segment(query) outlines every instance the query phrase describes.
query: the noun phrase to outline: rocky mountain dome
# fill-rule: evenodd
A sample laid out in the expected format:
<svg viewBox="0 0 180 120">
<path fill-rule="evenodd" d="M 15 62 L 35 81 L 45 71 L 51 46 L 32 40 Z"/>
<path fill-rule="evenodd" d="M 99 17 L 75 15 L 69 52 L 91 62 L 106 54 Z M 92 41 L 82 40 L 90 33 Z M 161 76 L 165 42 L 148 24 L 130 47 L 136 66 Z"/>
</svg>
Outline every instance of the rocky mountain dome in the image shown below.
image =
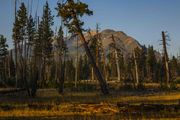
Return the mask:
<svg viewBox="0 0 180 120">
<path fill-rule="evenodd" d="M 107 29 L 100 32 L 100 33 L 104 49 L 107 50 L 108 50 L 109 46 L 113 41 L 112 40 L 112 34 L 114 37 L 115 41 L 117 45 L 118 46 L 122 48 L 123 49 L 123 53 L 126 54 L 132 53 L 133 49 L 139 47 L 137 48 L 141 48 L 141 46 L 137 40 L 132 37 L 127 35 L 127 34 L 122 31 L 117 31 L 109 29 Z M 76 51 L 77 45 L 77 41 L 75 40 L 68 40 L 67 43 L 70 54 L 74 54 Z M 78 41 L 80 48 L 79 47 L 80 53 L 84 53 L 84 50 L 81 44 L 82 44 L 80 40 Z M 87 41 L 91 38 L 90 37 L 87 33 L 85 34 L 84 34 Z M 91 31 L 91 35 L 93 36 L 97 34 L 96 33 L 95 31 Z"/>
</svg>

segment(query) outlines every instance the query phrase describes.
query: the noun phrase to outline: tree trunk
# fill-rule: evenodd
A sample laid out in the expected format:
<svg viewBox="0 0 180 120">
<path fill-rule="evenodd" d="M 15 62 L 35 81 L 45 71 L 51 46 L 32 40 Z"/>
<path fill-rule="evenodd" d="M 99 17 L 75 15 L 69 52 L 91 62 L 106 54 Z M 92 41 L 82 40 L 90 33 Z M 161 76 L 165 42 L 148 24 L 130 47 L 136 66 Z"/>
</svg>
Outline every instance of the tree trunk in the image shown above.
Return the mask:
<svg viewBox="0 0 180 120">
<path fill-rule="evenodd" d="M 17 44 L 15 40 L 15 74 L 16 84 L 16 88 L 18 88 L 18 67 L 17 54 L 18 56 L 17 49 Z"/>
<path fill-rule="evenodd" d="M 91 79 L 94 83 L 95 78 L 94 80 L 94 70 L 92 66 L 91 71 Z"/>
<path fill-rule="evenodd" d="M 84 36 L 79 26 L 77 26 L 78 28 L 78 32 L 77 32 L 80 37 L 80 39 L 83 43 L 86 53 L 90 60 L 95 72 L 96 76 L 99 81 L 102 93 L 105 94 L 109 94 L 109 92 L 106 81 L 104 79 L 98 67 L 97 66 L 95 61 L 91 53 L 86 41 Z"/>
<path fill-rule="evenodd" d="M 78 55 L 79 57 L 78 48 L 78 38 L 77 40 L 77 45 L 76 58 L 76 66 L 75 79 L 75 88 L 77 88 L 78 75 L 79 72 L 78 71 L 79 67 L 78 69 Z"/>
<path fill-rule="evenodd" d="M 76 12 L 75 11 L 71 11 L 73 12 L 72 15 L 73 18 L 75 23 L 75 27 L 77 28 L 76 32 L 79 36 L 81 41 L 82 41 L 84 47 L 87 55 L 91 62 L 92 66 L 93 67 L 97 78 L 100 84 L 101 90 L 103 94 L 109 94 L 109 92 L 107 84 L 100 71 L 96 64 L 96 62 L 93 56 L 92 57 L 92 53 L 91 53 L 87 43 L 84 36 L 81 28 L 80 25 L 79 21 L 76 15 Z"/>
<path fill-rule="evenodd" d="M 22 44 L 22 54 L 23 64 L 24 62 L 23 67 L 23 79 L 25 82 L 25 87 L 27 90 L 28 95 L 31 96 L 30 92 L 29 85 L 27 78 L 28 75 L 27 70 L 28 56 L 27 50 L 27 46 L 29 46 L 27 43 L 26 39 L 24 42 L 24 44 Z"/>
<path fill-rule="evenodd" d="M 116 49 L 117 48 L 116 45 L 115 40 L 113 34 L 112 36 L 112 40 L 114 44 L 115 49 L 115 53 L 116 65 L 117 73 L 118 77 L 117 75 L 118 79 L 118 81 L 121 82 L 121 76 L 119 62 L 118 57 L 118 53 Z"/>
<path fill-rule="evenodd" d="M 170 77 L 169 66 L 169 62 L 168 64 L 169 60 L 167 50 L 166 43 L 167 45 L 166 40 L 166 36 L 164 31 L 162 31 L 163 44 L 164 58 L 165 65 L 166 75 L 166 83 L 167 87 L 169 87 Z"/>
<path fill-rule="evenodd" d="M 60 64 L 61 70 L 60 71 L 61 77 L 60 75 L 59 86 L 59 90 L 58 91 L 60 94 L 64 92 L 64 87 L 65 75 L 65 71 L 66 65 L 65 61 L 66 63 L 65 58 L 66 54 L 64 57 L 64 64 L 62 64 L 62 59 L 61 59 Z"/>
<path fill-rule="evenodd" d="M 118 56 L 117 50 L 115 50 L 116 63 L 117 70 L 118 80 L 120 83 L 121 81 L 121 77 L 119 65 Z"/>
<path fill-rule="evenodd" d="M 136 84 L 138 87 L 139 83 L 139 78 L 138 67 L 136 58 L 135 51 L 133 53 L 134 58 L 135 70 L 135 74 Z"/>
</svg>

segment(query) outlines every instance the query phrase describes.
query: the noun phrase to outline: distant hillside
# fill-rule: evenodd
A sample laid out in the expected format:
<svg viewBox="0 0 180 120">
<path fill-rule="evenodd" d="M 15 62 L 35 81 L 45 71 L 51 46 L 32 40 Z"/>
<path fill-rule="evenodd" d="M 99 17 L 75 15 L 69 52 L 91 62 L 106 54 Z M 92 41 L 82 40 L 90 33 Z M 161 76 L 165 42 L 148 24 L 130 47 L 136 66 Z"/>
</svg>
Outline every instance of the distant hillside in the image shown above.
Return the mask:
<svg viewBox="0 0 180 120">
<path fill-rule="evenodd" d="M 133 49 L 138 47 L 141 48 L 141 46 L 139 42 L 135 39 L 133 37 L 129 36 L 125 33 L 122 31 L 116 31 L 109 29 L 107 29 L 100 32 L 102 40 L 103 46 L 105 50 L 108 50 L 109 46 L 112 42 L 112 36 L 113 34 L 117 45 L 117 46 L 121 46 L 119 47 L 123 48 L 123 52 L 125 55 L 131 53 L 132 53 Z M 74 40 L 71 40 L 67 41 L 69 51 L 72 56 L 76 51 L 76 41 Z M 87 40 L 89 40 L 89 35 L 85 34 L 86 41 Z M 80 49 L 81 54 L 82 53 L 84 53 L 84 50 L 82 46 Z M 91 34 L 94 35 L 95 35 L 95 32 L 92 31 Z M 81 41 L 79 41 L 79 44 L 81 44 Z"/>
</svg>

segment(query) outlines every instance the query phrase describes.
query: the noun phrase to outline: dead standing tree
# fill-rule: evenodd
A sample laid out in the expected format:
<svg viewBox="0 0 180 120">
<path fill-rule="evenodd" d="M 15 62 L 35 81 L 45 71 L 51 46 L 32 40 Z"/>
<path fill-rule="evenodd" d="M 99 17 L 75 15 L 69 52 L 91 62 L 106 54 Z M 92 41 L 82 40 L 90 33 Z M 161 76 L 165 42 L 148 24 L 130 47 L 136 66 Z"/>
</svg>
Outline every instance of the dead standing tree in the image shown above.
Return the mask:
<svg viewBox="0 0 180 120">
<path fill-rule="evenodd" d="M 78 34 L 79 37 L 82 42 L 86 52 L 87 56 L 88 56 L 95 71 L 97 79 L 98 79 L 101 87 L 101 90 L 103 94 L 107 94 L 109 93 L 108 88 L 106 82 L 101 73 L 98 67 L 97 66 L 95 61 L 91 53 L 87 43 L 83 34 L 83 30 L 84 31 L 82 27 L 84 23 L 79 18 L 83 16 L 84 15 L 92 15 L 93 13 L 92 11 L 88 9 L 88 5 L 79 1 L 78 2 L 74 2 L 74 0 L 67 0 L 67 1 L 61 4 L 62 3 L 58 3 L 58 9 L 57 7 L 58 13 L 58 15 L 63 19 L 64 25 L 68 28 L 70 33 L 74 33 Z"/>
<path fill-rule="evenodd" d="M 165 64 L 166 78 L 166 83 L 167 87 L 169 87 L 170 77 L 169 63 L 169 61 L 167 49 L 167 37 L 168 37 L 164 31 L 162 31 L 162 38 L 163 52 L 164 60 Z"/>
<path fill-rule="evenodd" d="M 99 33 L 100 29 L 99 24 L 97 24 L 96 27 L 96 35 L 94 36 L 97 41 L 96 50 L 96 62 L 97 66 L 101 68 L 102 73 L 105 77 L 106 79 L 106 75 L 105 72 L 106 74 L 105 65 L 106 65 L 105 52 L 103 45 L 102 36 L 100 32 Z"/>
<path fill-rule="evenodd" d="M 97 67 L 98 67 L 103 75 L 103 77 L 104 75 L 107 81 L 107 75 L 104 73 L 106 73 L 105 64 L 106 66 L 105 51 L 103 45 L 103 44 L 100 31 L 99 24 L 97 24 L 96 27 L 96 31 L 95 35 L 92 34 L 93 32 L 92 33 L 90 29 L 88 32 L 90 38 L 88 42 L 89 43 L 89 47 L 91 51 L 91 52 L 93 55 L 96 62 Z M 92 66 L 91 71 L 91 80 L 94 81 L 96 79 L 94 75 L 94 69 Z"/>
<path fill-rule="evenodd" d="M 114 50 L 116 62 L 117 71 L 118 79 L 119 83 L 121 80 L 121 75 L 119 63 L 119 60 L 117 48 L 115 40 L 114 35 L 112 35 L 112 39 L 113 43 L 115 49 Z"/>
<path fill-rule="evenodd" d="M 139 84 L 139 74 L 138 65 L 137 58 L 138 60 L 136 53 L 136 49 L 134 49 L 133 54 L 134 61 L 135 71 L 135 79 L 136 81 L 135 82 L 137 87 Z"/>
</svg>

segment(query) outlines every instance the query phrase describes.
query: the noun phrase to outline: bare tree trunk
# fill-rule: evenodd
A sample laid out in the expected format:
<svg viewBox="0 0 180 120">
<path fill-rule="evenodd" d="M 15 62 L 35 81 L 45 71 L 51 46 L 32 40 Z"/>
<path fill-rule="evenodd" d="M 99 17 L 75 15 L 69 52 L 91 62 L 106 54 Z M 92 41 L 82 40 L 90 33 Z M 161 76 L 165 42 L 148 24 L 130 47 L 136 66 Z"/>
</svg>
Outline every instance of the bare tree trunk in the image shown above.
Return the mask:
<svg viewBox="0 0 180 120">
<path fill-rule="evenodd" d="M 91 79 L 94 83 L 95 78 L 94 80 L 94 70 L 92 66 L 91 71 Z"/>
<path fill-rule="evenodd" d="M 117 76 L 118 74 L 117 78 L 118 76 L 118 81 L 121 82 L 121 78 L 120 67 L 119 62 L 118 53 L 116 49 L 117 48 L 116 45 L 115 40 L 113 35 L 112 34 L 112 39 L 115 46 L 114 45 L 115 49 L 114 51 L 115 51 L 116 67 L 117 69 Z"/>
<path fill-rule="evenodd" d="M 27 57 L 28 56 L 28 53 L 27 53 L 27 41 L 26 40 L 24 41 L 24 46 L 26 47 L 24 48 L 24 52 L 22 52 L 22 55 L 24 53 L 24 56 L 23 57 L 25 58 L 23 60 L 24 62 L 23 68 L 24 70 L 23 70 L 24 72 L 23 72 L 23 79 L 25 81 L 25 86 L 27 90 L 27 92 L 29 96 L 32 96 L 30 95 L 29 84 L 27 79 L 28 73 L 27 73 L 27 63 L 28 63 L 28 57 Z M 23 46 L 22 46 L 22 50 L 23 50 Z M 23 45 L 23 44 L 22 44 Z"/>
<path fill-rule="evenodd" d="M 65 57 L 66 59 L 66 53 L 65 53 L 63 62 L 64 61 L 63 65 L 62 63 L 62 58 L 61 60 L 61 64 L 60 62 L 61 66 L 60 64 L 61 69 L 60 72 L 61 70 L 60 75 L 61 73 L 59 84 L 59 90 L 58 91 L 60 94 L 64 92 L 64 86 L 65 76 L 66 64 Z"/>
<path fill-rule="evenodd" d="M 105 77 L 106 82 L 108 79 L 107 80 L 106 67 L 106 60 L 104 48 L 102 46 L 103 52 L 103 56 L 102 54 L 103 58 L 102 59 L 103 63 L 102 61 L 103 65 L 103 74 Z"/>
<path fill-rule="evenodd" d="M 139 78 L 138 67 L 136 58 L 135 49 L 133 53 L 134 58 L 135 70 L 135 75 L 136 81 L 136 85 L 139 85 Z"/>
<path fill-rule="evenodd" d="M 118 77 L 118 81 L 121 82 L 121 77 L 119 65 L 118 56 L 117 50 L 115 50 L 116 63 L 117 71 Z"/>
<path fill-rule="evenodd" d="M 16 84 L 16 88 L 18 88 L 18 68 L 17 55 L 17 44 L 15 40 L 15 69 L 16 67 L 15 72 Z"/>
<path fill-rule="evenodd" d="M 79 71 L 78 73 L 78 59 L 79 55 L 78 50 L 78 38 L 77 40 L 77 45 L 76 58 L 76 66 L 75 79 L 75 88 L 77 88 L 78 75 Z"/>
<path fill-rule="evenodd" d="M 164 58 L 165 63 L 166 77 L 166 84 L 169 88 L 170 77 L 169 66 L 169 62 L 168 64 L 169 60 L 167 50 L 166 43 L 167 45 L 166 41 L 167 43 L 165 33 L 166 32 L 162 31 L 163 44 Z"/>
</svg>

